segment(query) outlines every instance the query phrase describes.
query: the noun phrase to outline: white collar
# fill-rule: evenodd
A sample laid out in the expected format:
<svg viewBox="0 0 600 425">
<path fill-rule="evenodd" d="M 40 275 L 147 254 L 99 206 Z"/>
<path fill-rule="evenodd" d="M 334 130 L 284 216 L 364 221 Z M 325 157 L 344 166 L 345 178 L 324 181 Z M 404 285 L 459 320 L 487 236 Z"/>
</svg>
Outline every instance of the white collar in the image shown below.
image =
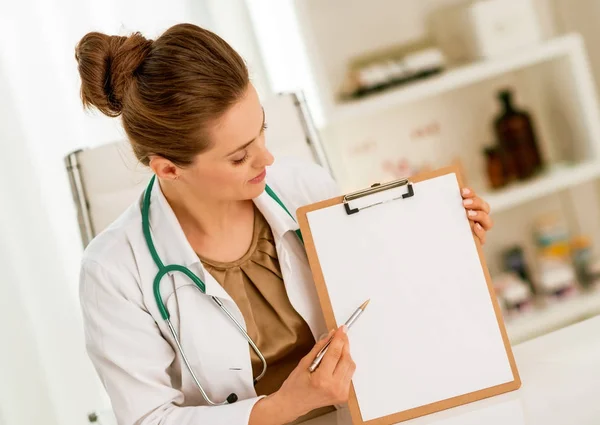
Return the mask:
<svg viewBox="0 0 600 425">
<path fill-rule="evenodd" d="M 285 234 L 290 231 L 295 231 L 299 229 L 299 226 L 295 220 L 291 217 L 288 214 L 265 190 L 258 197 L 253 200 L 256 206 L 266 219 L 270 226 L 276 241 L 282 239 Z M 278 193 L 277 195 L 281 197 Z"/>
</svg>

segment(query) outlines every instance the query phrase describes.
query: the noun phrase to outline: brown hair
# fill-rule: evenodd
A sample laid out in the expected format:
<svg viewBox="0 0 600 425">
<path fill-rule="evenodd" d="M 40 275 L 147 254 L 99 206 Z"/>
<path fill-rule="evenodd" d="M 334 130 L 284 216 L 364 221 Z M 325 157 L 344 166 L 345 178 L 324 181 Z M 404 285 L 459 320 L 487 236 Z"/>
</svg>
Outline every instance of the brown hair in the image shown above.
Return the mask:
<svg viewBox="0 0 600 425">
<path fill-rule="evenodd" d="M 195 156 L 210 145 L 207 134 L 207 127 L 243 96 L 249 84 L 248 70 L 242 58 L 222 39 L 214 33 L 191 24 L 180 24 L 172 27 L 154 41 L 146 39 L 139 32 L 126 37 L 108 35 L 96 32 L 87 33 L 77 45 L 75 54 L 81 78 L 81 98 L 86 109 L 94 106 L 107 116 L 116 117 L 121 115 L 124 128 L 137 157 L 143 164 L 148 165 L 150 155 L 159 155 L 180 166 L 191 165 Z"/>
</svg>

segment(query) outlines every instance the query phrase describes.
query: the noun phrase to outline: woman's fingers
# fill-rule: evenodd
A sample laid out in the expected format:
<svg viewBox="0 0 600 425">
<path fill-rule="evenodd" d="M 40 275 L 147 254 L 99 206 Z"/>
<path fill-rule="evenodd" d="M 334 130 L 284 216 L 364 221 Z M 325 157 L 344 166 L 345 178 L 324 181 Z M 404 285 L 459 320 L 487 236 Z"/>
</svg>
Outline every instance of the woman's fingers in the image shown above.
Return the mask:
<svg viewBox="0 0 600 425">
<path fill-rule="evenodd" d="M 483 211 L 473 210 L 469 209 L 467 212 L 468 218 L 477 225 L 478 224 L 486 231 L 491 229 L 493 226 L 493 222 L 491 218 L 488 214 Z"/>
<path fill-rule="evenodd" d="M 482 211 L 489 215 L 490 211 L 490 207 L 488 203 L 482 199 L 476 196 L 471 197 L 463 199 L 463 205 L 466 209 L 473 210 L 477 210 Z"/>
<path fill-rule="evenodd" d="M 474 191 L 470 188 L 466 187 L 461 190 L 461 194 L 464 199 L 472 198 L 476 196 Z"/>
<path fill-rule="evenodd" d="M 483 228 L 479 223 L 474 223 L 473 228 L 473 230 L 478 239 L 480 240 L 481 244 L 485 244 L 486 238 L 486 232 Z"/>
<path fill-rule="evenodd" d="M 476 195 L 476 193 L 470 188 L 464 188 L 460 191 L 463 198 L 463 205 L 467 212 L 468 217 L 471 222 L 473 231 L 483 245 L 486 238 L 486 232 L 493 227 L 493 222 L 490 216 L 491 209 L 488 203 Z"/>
<path fill-rule="evenodd" d="M 342 369 L 344 369 L 343 374 L 339 380 L 339 385 L 343 392 L 342 398 L 346 400 L 349 396 L 350 384 L 356 370 L 356 365 L 350 355 L 348 350 L 348 355 L 344 362 L 347 365 Z M 340 360 L 340 365 L 342 362 Z M 341 366 L 340 371 L 341 373 Z"/>
<path fill-rule="evenodd" d="M 346 343 L 343 348 L 342 354 L 334 371 L 333 375 L 336 380 L 342 380 L 347 374 L 352 367 L 353 367 L 354 363 L 351 357 L 349 339 L 347 339 Z"/>
</svg>

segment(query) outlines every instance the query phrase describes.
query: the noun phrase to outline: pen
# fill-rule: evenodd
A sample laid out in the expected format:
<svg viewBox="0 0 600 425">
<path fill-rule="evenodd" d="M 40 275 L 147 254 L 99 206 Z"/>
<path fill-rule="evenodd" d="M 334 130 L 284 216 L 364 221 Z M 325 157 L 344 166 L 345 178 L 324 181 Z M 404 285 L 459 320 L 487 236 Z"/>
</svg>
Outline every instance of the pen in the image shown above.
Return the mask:
<svg viewBox="0 0 600 425">
<path fill-rule="evenodd" d="M 330 344 L 334 337 L 331 337 L 327 342 L 323 348 L 318 352 L 315 358 L 311 364 L 309 368 L 309 372 L 314 372 L 321 362 Z M 371 300 L 369 299 L 356 309 L 355 311 L 346 322 L 344 325 L 346 326 L 348 330 L 363 312 Z"/>
</svg>

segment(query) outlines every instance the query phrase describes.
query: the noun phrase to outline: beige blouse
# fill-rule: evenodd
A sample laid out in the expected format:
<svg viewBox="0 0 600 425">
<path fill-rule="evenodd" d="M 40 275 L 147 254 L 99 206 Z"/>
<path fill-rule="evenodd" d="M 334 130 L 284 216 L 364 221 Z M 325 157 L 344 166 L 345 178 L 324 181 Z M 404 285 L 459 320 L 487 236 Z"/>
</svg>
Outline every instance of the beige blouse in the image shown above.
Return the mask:
<svg viewBox="0 0 600 425">
<path fill-rule="evenodd" d="M 266 375 L 254 386 L 258 395 L 267 395 L 277 391 L 302 358 L 311 350 L 315 343 L 311 330 L 303 319 L 291 305 L 283 281 L 271 228 L 261 213 L 255 208 L 254 230 L 251 244 L 246 254 L 237 261 L 223 263 L 200 257 L 205 267 L 229 294 L 240 309 L 246 323 L 247 332 L 259 348 L 268 364 Z M 255 379 L 262 371 L 262 362 L 249 345 L 252 361 L 253 375 Z"/>
</svg>

